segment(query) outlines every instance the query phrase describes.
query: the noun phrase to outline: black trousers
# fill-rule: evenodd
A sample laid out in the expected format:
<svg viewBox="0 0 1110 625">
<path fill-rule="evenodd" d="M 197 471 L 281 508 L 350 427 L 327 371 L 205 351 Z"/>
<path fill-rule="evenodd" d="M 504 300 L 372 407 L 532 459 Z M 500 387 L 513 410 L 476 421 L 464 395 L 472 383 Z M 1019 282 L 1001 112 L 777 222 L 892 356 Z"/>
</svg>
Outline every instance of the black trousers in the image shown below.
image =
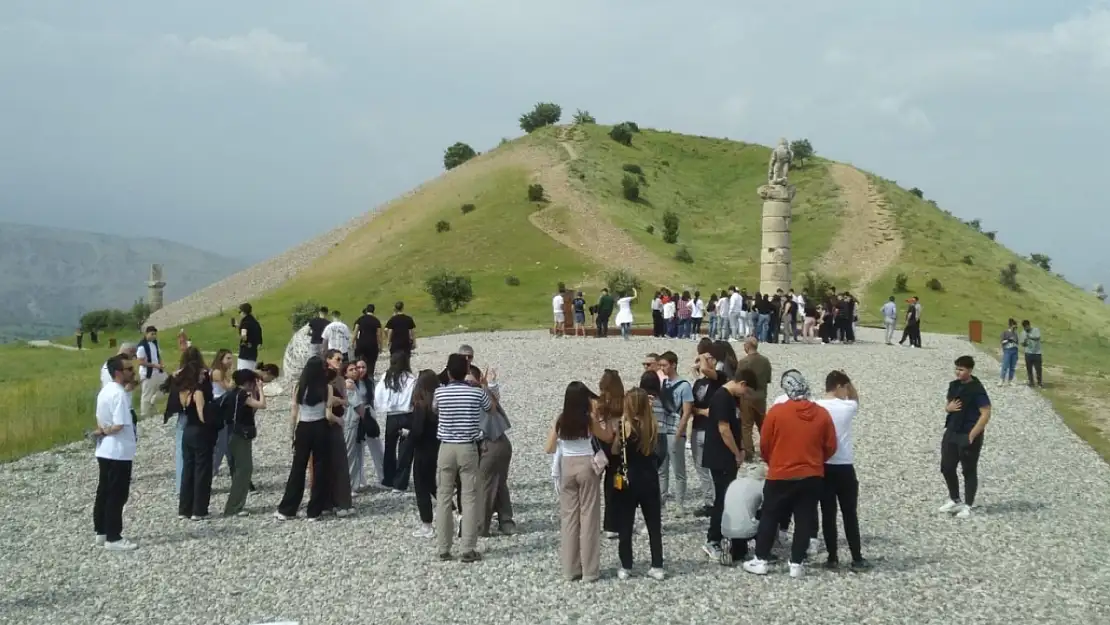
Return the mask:
<svg viewBox="0 0 1110 625">
<path fill-rule="evenodd" d="M 132 461 L 127 461 L 98 458 L 99 475 L 93 509 L 93 518 L 95 535 L 105 535 L 108 542 L 121 541 L 123 509 L 129 497 L 132 469 Z"/>
<path fill-rule="evenodd" d="M 599 338 L 603 338 L 608 336 L 608 331 L 610 315 L 597 314 L 596 321 L 597 332 L 596 337 Z"/>
<path fill-rule="evenodd" d="M 407 491 L 414 462 L 414 444 L 411 436 L 405 436 L 400 441 L 395 477 L 393 487 L 402 491 Z"/>
<path fill-rule="evenodd" d="M 633 550 L 632 546 L 635 515 L 637 506 L 642 512 L 648 532 L 652 568 L 663 568 L 663 549 L 661 527 L 662 501 L 657 473 L 631 474 L 621 490 L 614 490 L 611 503 L 614 508 L 618 537 L 618 555 L 623 569 L 631 569 L 633 565 Z"/>
<path fill-rule="evenodd" d="M 653 332 L 653 337 L 661 337 L 665 336 L 666 330 L 663 315 L 661 310 L 652 310 Z"/>
<path fill-rule="evenodd" d="M 603 508 L 602 529 L 606 532 L 619 532 L 615 507 L 613 499 L 614 495 L 614 485 L 613 481 L 615 473 L 614 470 L 615 461 L 611 457 L 603 475 L 602 485 L 603 499 Z"/>
<path fill-rule="evenodd" d="M 838 560 L 837 515 L 838 503 L 843 519 L 845 534 L 853 560 L 862 560 L 861 541 L 858 516 L 858 506 L 859 484 L 853 464 L 841 465 L 826 464 L 822 491 L 820 499 L 821 523 L 829 560 Z"/>
<path fill-rule="evenodd" d="M 209 515 L 213 470 L 213 456 L 216 438 L 210 429 L 202 425 L 187 425 L 183 431 L 182 446 L 183 465 L 182 482 L 179 496 L 178 515 L 202 517 Z"/>
<path fill-rule="evenodd" d="M 439 441 L 432 441 L 431 443 L 414 447 L 412 476 L 418 510 L 421 521 L 429 524 L 433 522 L 433 514 L 437 482 L 437 463 L 439 447 Z"/>
<path fill-rule="evenodd" d="M 1042 386 L 1042 354 L 1031 354 L 1025 353 L 1025 362 L 1027 373 L 1028 383 L 1030 386 L 1034 385 L 1034 373 L 1035 375 L 1035 382 L 1037 386 Z"/>
<path fill-rule="evenodd" d="M 400 429 L 411 427 L 411 413 L 398 413 L 394 414 L 387 414 L 385 428 L 382 485 L 388 488 L 397 488 L 396 484 L 401 468 L 399 457 L 399 445 L 401 437 Z M 410 467 L 404 467 L 404 485 L 407 490 Z M 407 459 L 410 465 L 413 457 L 410 451 Z"/>
<path fill-rule="evenodd" d="M 806 558 L 809 540 L 817 536 L 817 508 L 823 485 L 823 477 L 811 477 L 794 480 L 766 480 L 764 487 L 764 498 L 761 517 L 756 540 L 756 557 L 762 560 L 768 560 L 778 531 L 783 519 L 793 516 L 795 527 L 790 562 L 795 563 L 802 563 Z"/>
<path fill-rule="evenodd" d="M 719 544 L 723 537 L 721 527 L 727 489 L 735 479 L 737 474 L 737 468 L 733 467 L 727 470 L 710 469 L 714 490 L 714 500 L 710 517 L 710 523 L 707 533 L 707 543 Z M 730 549 L 733 560 L 739 560 L 747 556 L 747 540 L 737 539 L 730 541 Z"/>
<path fill-rule="evenodd" d="M 329 498 L 330 480 L 327 461 L 331 450 L 329 424 L 325 418 L 317 421 L 299 422 L 296 428 L 293 445 L 293 461 L 283 497 L 278 507 L 278 511 L 285 516 L 296 516 L 304 495 L 307 468 L 311 457 L 313 465 L 314 478 L 306 513 L 307 518 L 315 518 L 320 516 Z"/>
<path fill-rule="evenodd" d="M 908 338 L 912 347 L 921 347 L 921 342 L 920 323 L 917 321 L 909 321 L 905 326 L 902 337 L 899 342 L 899 344 L 903 344 Z"/>
<path fill-rule="evenodd" d="M 968 434 L 952 433 L 946 431 L 942 439 L 941 452 L 941 471 L 946 483 L 951 501 L 961 502 L 957 472 L 957 465 L 961 467 L 964 478 L 965 497 L 961 500 L 969 506 L 973 505 L 977 491 L 978 484 L 977 467 L 984 440 L 984 433 L 980 433 L 973 443 L 968 443 Z"/>
</svg>

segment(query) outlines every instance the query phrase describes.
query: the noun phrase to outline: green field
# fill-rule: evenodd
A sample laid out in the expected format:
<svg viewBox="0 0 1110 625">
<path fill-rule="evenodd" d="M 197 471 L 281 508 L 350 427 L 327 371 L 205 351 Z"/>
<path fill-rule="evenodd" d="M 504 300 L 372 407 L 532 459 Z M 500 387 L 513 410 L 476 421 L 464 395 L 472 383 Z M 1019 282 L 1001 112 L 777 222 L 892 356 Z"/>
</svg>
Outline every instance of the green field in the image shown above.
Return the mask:
<svg viewBox="0 0 1110 625">
<path fill-rule="evenodd" d="M 567 192 L 589 207 L 589 217 L 620 235 L 636 257 L 651 260 L 639 272 L 648 288 L 664 283 L 673 288 L 719 289 L 730 284 L 758 286 L 760 201 L 755 189 L 765 181 L 769 148 L 740 142 L 648 130 L 635 134 L 631 148 L 608 139 L 608 126 L 545 128 L 500 147 L 401 198 L 282 287 L 252 301 L 267 337 L 260 359 L 279 362 L 292 329 L 288 316 L 295 304 L 311 299 L 342 311 L 350 323 L 366 303 L 374 303 L 383 319 L 399 299 L 418 322 L 418 337 L 454 331 L 541 328 L 549 322 L 550 297 L 558 281 L 596 293 L 610 264 L 591 252 L 589 240 L 572 249 L 553 239 L 529 220 L 539 210 L 555 228 L 574 233 L 572 209 L 555 193 L 551 204 L 528 202 L 525 188 L 543 172 L 558 171 Z M 971 318 L 984 322 L 984 349 L 994 354 L 997 336 L 1008 316 L 1032 319 L 1045 333 L 1047 394 L 1071 427 L 1110 459 L 1110 420 L 1102 406 L 1110 397 L 1105 358 L 1110 342 L 1110 309 L 1080 289 L 1043 270 L 888 181 L 872 177 L 872 182 L 887 202 L 903 241 L 902 253 L 866 291 L 863 321 L 875 321 L 879 304 L 891 294 L 898 273 L 907 274 L 909 292 L 923 298 L 925 331 L 965 334 Z M 89 426 L 98 367 L 109 352 L 81 353 L 0 345 L 0 424 L 0 458 L 9 459 L 73 439 Z M 845 203 L 824 159 L 813 159 L 791 171 L 791 182 L 797 186 L 792 237 L 795 277 L 809 270 L 824 273 L 820 260 L 838 234 Z M 475 298 L 455 314 L 437 314 L 422 284 L 429 272 L 444 266 L 472 277 Z M 187 325 L 189 337 L 206 351 L 236 345 L 236 334 L 224 316 Z M 675 247 L 662 241 L 662 214 L 668 209 L 680 215 L 679 240 L 695 258 L 692 265 L 673 260 Z M 621 185 L 625 165 L 642 168 L 641 201 L 625 200 Z M 998 270 L 1010 262 L 1018 263 L 1021 292 L 1010 291 L 998 282 Z M 930 277 L 941 281 L 941 292 L 925 288 Z M 442 219 L 451 223 L 448 232 L 437 233 L 435 224 Z M 843 288 L 850 279 L 832 274 L 829 278 Z M 171 341 L 177 328 L 163 328 L 164 341 Z M 464 202 L 476 205 L 474 212 L 461 213 Z M 506 284 L 507 276 L 519 278 L 519 287 Z"/>
</svg>

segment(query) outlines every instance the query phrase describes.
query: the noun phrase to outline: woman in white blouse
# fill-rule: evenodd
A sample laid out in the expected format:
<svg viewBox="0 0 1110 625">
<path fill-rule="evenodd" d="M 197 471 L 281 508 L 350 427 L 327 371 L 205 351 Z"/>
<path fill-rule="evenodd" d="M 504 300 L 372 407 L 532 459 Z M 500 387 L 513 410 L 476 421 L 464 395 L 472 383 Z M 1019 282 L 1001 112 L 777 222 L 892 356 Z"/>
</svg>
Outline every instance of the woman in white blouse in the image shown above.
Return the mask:
<svg viewBox="0 0 1110 625">
<path fill-rule="evenodd" d="M 615 321 L 621 330 L 622 338 L 629 340 L 631 333 L 631 328 L 633 321 L 633 316 L 631 308 L 632 302 L 636 299 L 638 294 L 634 287 L 631 296 L 626 296 L 620 297 L 617 301 L 617 307 L 618 309 Z"/>
<path fill-rule="evenodd" d="M 402 436 L 407 433 L 411 426 L 412 406 L 412 396 L 416 380 L 411 370 L 409 353 L 400 349 L 391 354 L 389 367 L 376 386 L 373 405 L 375 414 L 381 423 L 384 416 L 385 430 L 385 452 L 383 462 L 382 485 L 399 493 L 407 489 L 411 463 L 411 453 L 406 461 L 410 466 L 404 466 L 405 462 L 399 462 L 398 453 L 398 444 Z"/>
</svg>

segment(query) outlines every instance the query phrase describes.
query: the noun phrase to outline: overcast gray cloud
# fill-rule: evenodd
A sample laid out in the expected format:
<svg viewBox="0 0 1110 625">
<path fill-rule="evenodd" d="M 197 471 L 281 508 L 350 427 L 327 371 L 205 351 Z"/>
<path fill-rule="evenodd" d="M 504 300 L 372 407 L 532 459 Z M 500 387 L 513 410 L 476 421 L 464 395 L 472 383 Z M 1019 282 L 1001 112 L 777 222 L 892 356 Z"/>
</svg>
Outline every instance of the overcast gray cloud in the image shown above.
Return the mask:
<svg viewBox="0 0 1110 625">
<path fill-rule="evenodd" d="M 1110 281 L 1110 253 L 1103 242 L 1110 222 L 1101 200 L 1102 150 L 1110 137 L 1110 6 L 1077 2 L 817 0 L 756 4 L 708 0 L 685 7 L 657 0 L 565 0 L 557 5 L 511 0 L 415 0 L 403 3 L 327 0 L 310 3 L 120 0 L 107 4 L 46 0 L 13 0 L 0 5 L 0 184 L 0 218 L 130 234 L 157 234 L 253 259 L 268 256 L 374 206 L 439 173 L 443 147 L 461 139 L 482 151 L 519 132 L 516 117 L 540 99 L 589 110 L 603 121 L 633 119 L 646 126 L 769 143 L 781 136 L 810 138 L 819 152 L 916 187 L 959 216 L 978 219 L 1020 252 L 1045 252 L 1075 282 Z M 237 233 L 251 227 L 262 232 L 244 249 L 234 250 Z"/>
</svg>

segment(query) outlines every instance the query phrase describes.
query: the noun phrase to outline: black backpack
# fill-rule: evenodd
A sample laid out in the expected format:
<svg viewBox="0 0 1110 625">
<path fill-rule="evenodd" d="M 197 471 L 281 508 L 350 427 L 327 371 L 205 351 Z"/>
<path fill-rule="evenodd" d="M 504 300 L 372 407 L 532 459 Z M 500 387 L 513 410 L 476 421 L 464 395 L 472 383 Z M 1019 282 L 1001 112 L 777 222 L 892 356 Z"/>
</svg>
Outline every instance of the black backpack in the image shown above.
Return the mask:
<svg viewBox="0 0 1110 625">
<path fill-rule="evenodd" d="M 226 392 L 221 396 L 213 400 L 213 427 L 218 430 L 228 427 L 233 427 L 237 416 L 238 399 L 241 389 L 234 389 Z"/>
<path fill-rule="evenodd" d="M 685 380 L 680 380 L 673 385 L 665 386 L 661 389 L 659 399 L 667 416 L 675 414 L 681 415 L 681 406 L 676 405 L 673 392 L 683 384 L 689 385 L 689 382 Z"/>
</svg>

